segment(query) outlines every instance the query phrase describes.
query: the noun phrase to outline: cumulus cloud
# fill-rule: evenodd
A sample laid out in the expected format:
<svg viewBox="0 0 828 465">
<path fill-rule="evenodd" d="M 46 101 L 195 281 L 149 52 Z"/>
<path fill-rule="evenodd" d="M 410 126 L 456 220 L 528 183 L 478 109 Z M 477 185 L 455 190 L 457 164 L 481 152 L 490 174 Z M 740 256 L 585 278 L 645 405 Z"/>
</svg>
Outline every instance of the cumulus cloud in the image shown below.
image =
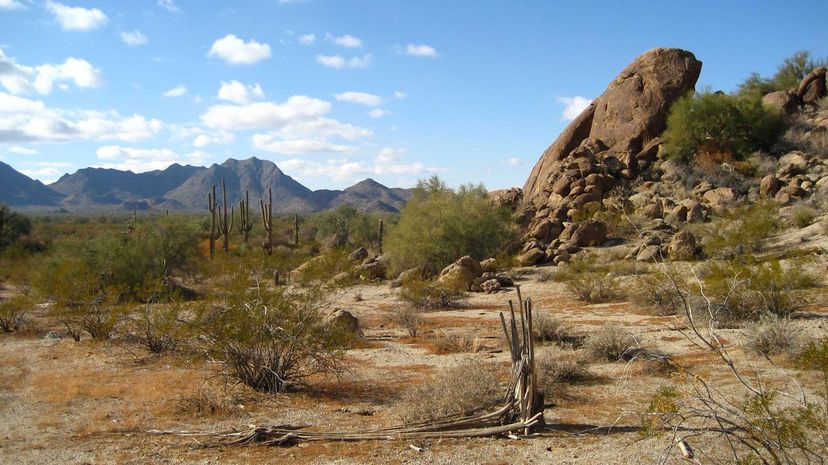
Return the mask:
<svg viewBox="0 0 828 465">
<path fill-rule="evenodd" d="M 557 99 L 564 107 L 561 117 L 561 120 L 570 121 L 576 118 L 582 111 L 588 107 L 592 100 L 581 96 L 574 96 L 572 97 L 558 97 Z"/>
<path fill-rule="evenodd" d="M 305 96 L 291 96 L 283 103 L 265 102 L 257 102 L 244 105 L 235 105 L 223 104 L 211 106 L 201 117 L 202 123 L 211 128 L 230 130 L 238 130 L 268 128 L 278 128 L 299 120 L 308 119 L 326 114 L 331 108 L 331 104 L 325 101 Z"/>
<path fill-rule="evenodd" d="M 42 162 L 35 162 L 26 164 L 24 168 L 20 170 L 20 172 L 30 177 L 41 181 L 41 182 L 48 183 L 56 181 L 59 177 L 66 173 L 70 168 L 74 166 L 72 163 L 64 162 L 55 162 L 46 161 Z"/>
<path fill-rule="evenodd" d="M 240 104 L 246 104 L 252 101 L 259 100 L 264 98 L 264 93 L 259 83 L 252 85 L 247 85 L 235 80 L 228 82 L 222 81 L 220 88 L 217 94 L 217 98 L 228 101 Z"/>
<path fill-rule="evenodd" d="M 66 142 L 86 140 L 115 140 L 131 142 L 148 139 L 159 133 L 165 127 L 160 120 L 147 118 L 137 114 L 123 116 L 115 111 L 75 110 L 65 110 L 47 107 L 42 101 L 32 100 L 0 92 L 0 142 L 7 143 L 48 142 Z"/>
<path fill-rule="evenodd" d="M 177 6 L 173 0 L 158 0 L 157 5 L 171 13 L 175 14 L 182 13 L 182 10 Z"/>
<path fill-rule="evenodd" d="M 369 53 L 360 57 L 352 57 L 348 59 L 339 55 L 317 55 L 316 62 L 324 66 L 335 69 L 350 68 L 364 68 L 370 66 L 372 61 L 372 57 Z"/>
<path fill-rule="evenodd" d="M 407 98 L 407 94 L 405 92 L 399 91 L 395 91 L 394 94 L 394 98 L 399 99 L 403 99 Z"/>
<path fill-rule="evenodd" d="M 402 159 L 404 151 L 388 147 L 384 147 L 379 153 L 376 158 L 376 161 L 380 163 L 390 163 Z"/>
<path fill-rule="evenodd" d="M 311 33 L 310 34 L 306 34 L 302 35 L 298 38 L 298 42 L 303 45 L 310 45 L 314 44 L 316 39 L 316 35 Z"/>
<path fill-rule="evenodd" d="M 35 92 L 39 94 L 50 94 L 56 84 L 71 82 L 79 88 L 90 88 L 99 87 L 103 82 L 100 71 L 85 60 L 72 57 L 68 58 L 61 64 L 46 64 L 34 66 L 19 65 L 12 59 L 6 56 L 2 49 L 0 49 L 0 85 L 13 94 L 23 94 Z"/>
<path fill-rule="evenodd" d="M 422 57 L 434 58 L 438 56 L 437 50 L 431 46 L 424 44 L 407 44 L 404 50 L 407 55 Z"/>
<path fill-rule="evenodd" d="M 323 153 L 348 153 L 356 151 L 357 147 L 342 141 L 353 141 L 371 136 L 372 132 L 366 129 L 326 118 L 317 118 L 312 120 L 294 122 L 285 126 L 278 130 L 263 134 L 256 134 L 251 138 L 254 147 L 261 150 L 288 155 Z"/>
<path fill-rule="evenodd" d="M 188 90 L 185 85 L 179 85 L 166 91 L 162 95 L 165 97 L 171 98 L 183 96 L 187 94 Z"/>
<path fill-rule="evenodd" d="M 271 57 L 271 49 L 269 44 L 261 43 L 252 38 L 248 43 L 232 34 L 228 35 L 214 42 L 208 54 L 208 57 L 217 57 L 222 59 L 231 64 L 253 64 Z"/>
<path fill-rule="evenodd" d="M 516 157 L 511 157 L 501 161 L 501 163 L 511 166 L 517 166 L 521 164 L 521 159 Z"/>
<path fill-rule="evenodd" d="M 99 148 L 96 153 L 98 159 L 104 161 L 99 167 L 142 172 L 164 169 L 175 163 L 188 164 L 200 164 L 205 160 L 211 158 L 210 154 L 200 151 L 196 151 L 186 154 L 179 154 L 167 148 L 153 148 L 149 149 L 126 147 L 115 145 L 107 145 Z"/>
<path fill-rule="evenodd" d="M 148 43 L 148 38 L 144 34 L 137 30 L 130 32 L 121 32 L 120 35 L 121 40 L 126 44 L 130 46 L 137 46 L 144 45 Z"/>
<path fill-rule="evenodd" d="M 336 45 L 347 48 L 361 48 L 363 45 L 362 40 L 349 34 L 346 34 L 341 36 L 335 37 L 328 34 L 328 38 L 333 41 Z"/>
<path fill-rule="evenodd" d="M 235 138 L 233 134 L 223 131 L 209 134 L 204 133 L 197 135 L 193 141 L 193 147 L 202 148 L 214 145 L 218 145 L 227 144 L 233 142 Z"/>
<path fill-rule="evenodd" d="M 375 108 L 368 112 L 369 117 L 376 119 L 382 118 L 390 114 L 391 114 L 391 112 L 387 110 L 379 108 Z"/>
<path fill-rule="evenodd" d="M 64 30 L 75 31 L 88 31 L 96 29 L 107 23 L 108 18 L 100 9 L 94 8 L 89 9 L 81 7 L 74 7 L 50 0 L 45 3 L 46 9 L 52 14 Z"/>
<path fill-rule="evenodd" d="M 298 158 L 289 159 L 279 163 L 281 168 L 292 174 L 309 177 L 322 177 L 339 181 L 354 180 L 370 176 L 388 176 L 419 177 L 429 174 L 438 173 L 439 169 L 418 162 L 410 163 L 399 162 L 402 158 L 402 152 L 389 148 L 383 148 L 373 161 L 355 160 L 348 158 L 333 158 L 322 161 L 309 160 Z"/>
<path fill-rule="evenodd" d="M 5 10 L 20 10 L 25 9 L 25 6 L 17 0 L 0 0 L 0 9 Z"/>
<path fill-rule="evenodd" d="M 18 146 L 13 146 L 8 149 L 9 152 L 18 154 L 31 155 L 36 154 L 39 152 L 38 151 L 30 148 Z"/>
<path fill-rule="evenodd" d="M 359 104 L 372 107 L 381 106 L 383 103 L 383 99 L 379 96 L 370 93 L 351 91 L 340 93 L 335 95 L 336 100 L 346 102 Z"/>
</svg>

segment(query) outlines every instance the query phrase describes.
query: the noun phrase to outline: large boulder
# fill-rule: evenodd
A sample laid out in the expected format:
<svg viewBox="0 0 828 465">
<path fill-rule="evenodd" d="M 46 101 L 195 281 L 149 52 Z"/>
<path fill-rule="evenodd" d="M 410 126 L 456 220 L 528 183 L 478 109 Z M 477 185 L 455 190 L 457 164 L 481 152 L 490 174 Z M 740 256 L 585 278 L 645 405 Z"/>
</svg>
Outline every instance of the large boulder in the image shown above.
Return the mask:
<svg viewBox="0 0 828 465">
<path fill-rule="evenodd" d="M 678 233 L 673 237 L 667 249 L 669 257 L 674 260 L 691 260 L 697 255 L 698 251 L 697 241 L 694 235 L 688 231 L 685 230 Z"/>
<path fill-rule="evenodd" d="M 597 98 L 569 125 L 552 145 L 544 152 L 532 171 L 523 189 L 525 203 L 537 210 L 542 209 L 551 191 L 552 185 L 559 181 L 563 172 L 561 161 L 582 144 L 588 138 L 594 141 L 591 145 L 597 147 L 606 156 L 613 155 L 620 160 L 628 160 L 624 170 L 636 171 L 629 159 L 636 159 L 638 154 L 656 149 L 649 143 L 658 137 L 666 127 L 666 120 L 672 103 L 694 88 L 701 70 L 701 64 L 692 53 L 681 49 L 658 48 L 649 51 L 638 57 L 613 80 L 603 94 Z"/>
<path fill-rule="evenodd" d="M 340 309 L 336 309 L 324 318 L 324 323 L 329 326 L 336 327 L 341 330 L 356 337 L 362 337 L 363 335 L 358 319 L 348 311 Z"/>
<path fill-rule="evenodd" d="M 573 243 L 580 247 L 595 246 L 600 245 L 606 240 L 607 234 L 607 228 L 605 224 L 599 221 L 590 220 L 582 222 L 569 224 L 559 238 L 563 241 L 568 241 Z"/>
<path fill-rule="evenodd" d="M 468 256 L 464 256 L 442 270 L 437 280 L 439 284 L 449 289 L 459 291 L 469 291 L 476 278 L 480 277 L 483 273 L 481 265 L 475 260 Z"/>
<path fill-rule="evenodd" d="M 719 187 L 705 192 L 702 198 L 713 210 L 719 211 L 723 211 L 732 205 L 739 196 L 733 188 L 725 187 Z"/>
<path fill-rule="evenodd" d="M 785 115 L 791 115 L 797 110 L 797 97 L 793 91 L 784 90 L 769 93 L 762 97 L 762 102 L 764 105 L 774 109 Z"/>
<path fill-rule="evenodd" d="M 818 67 L 812 71 L 801 81 L 796 94 L 799 101 L 804 104 L 817 104 L 822 97 L 826 96 L 826 67 Z"/>
</svg>

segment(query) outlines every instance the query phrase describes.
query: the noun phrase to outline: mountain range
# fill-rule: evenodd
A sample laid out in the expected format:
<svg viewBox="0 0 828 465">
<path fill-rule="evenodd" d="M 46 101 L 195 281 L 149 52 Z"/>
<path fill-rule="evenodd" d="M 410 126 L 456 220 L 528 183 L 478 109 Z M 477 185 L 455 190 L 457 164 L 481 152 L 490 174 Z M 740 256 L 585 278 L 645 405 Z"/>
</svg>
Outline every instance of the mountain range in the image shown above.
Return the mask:
<svg viewBox="0 0 828 465">
<path fill-rule="evenodd" d="M 275 163 L 253 157 L 245 160 L 229 159 L 223 163 L 205 167 L 174 164 L 165 169 L 141 173 L 101 168 L 85 168 L 63 176 L 54 183 L 47 185 L 32 179 L 17 171 L 7 164 L 0 162 L 0 202 L 19 208 L 52 207 L 79 212 L 97 210 L 147 210 L 151 209 L 179 211 L 205 210 L 207 206 L 207 194 L 215 184 L 220 199 L 222 179 L 226 185 L 228 201 L 235 206 L 248 191 L 252 203 L 267 196 L 268 188 L 272 189 L 274 213 L 303 213 L 329 210 L 348 204 L 363 212 L 399 212 L 411 194 L 411 189 L 389 188 L 369 178 L 343 190 L 320 190 L 312 191 L 281 171 Z"/>
</svg>

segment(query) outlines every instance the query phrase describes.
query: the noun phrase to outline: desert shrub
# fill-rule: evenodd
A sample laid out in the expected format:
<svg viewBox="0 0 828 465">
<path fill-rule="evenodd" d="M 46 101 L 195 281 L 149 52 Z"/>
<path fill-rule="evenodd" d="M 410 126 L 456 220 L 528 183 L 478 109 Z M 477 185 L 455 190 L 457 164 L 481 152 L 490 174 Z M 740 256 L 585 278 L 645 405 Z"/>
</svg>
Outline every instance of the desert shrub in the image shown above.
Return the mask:
<svg viewBox="0 0 828 465">
<path fill-rule="evenodd" d="M 391 312 L 389 319 L 392 323 L 404 330 L 411 337 L 416 337 L 423 320 L 421 313 L 415 309 L 410 307 L 405 306 L 396 309 Z"/>
<path fill-rule="evenodd" d="M 0 203 L 0 250 L 12 244 L 22 236 L 29 235 L 32 231 L 32 222 L 28 217 L 19 213 L 11 211 L 6 205 Z"/>
<path fill-rule="evenodd" d="M 795 208 L 793 212 L 792 219 L 793 223 L 799 228 L 804 228 L 812 224 L 815 219 L 817 215 L 817 211 L 809 207 L 800 205 Z"/>
<path fill-rule="evenodd" d="M 667 128 L 663 134 L 665 154 L 669 157 L 688 162 L 700 153 L 713 154 L 727 154 L 735 160 L 742 160 L 754 151 L 767 149 L 773 144 L 784 129 L 784 121 L 779 113 L 764 106 L 761 101 L 761 96 L 751 95 L 736 97 L 717 92 L 704 91 L 694 94 L 690 94 L 678 100 L 671 108 L 667 123 Z"/>
<path fill-rule="evenodd" d="M 630 300 L 641 307 L 648 309 L 661 316 L 676 314 L 682 304 L 682 297 L 680 293 L 684 292 L 687 287 L 686 277 L 678 269 L 663 263 L 655 273 L 644 273 L 636 275 L 631 282 L 632 288 L 629 293 Z"/>
<path fill-rule="evenodd" d="M 759 319 L 762 315 L 769 314 L 785 317 L 804 307 L 806 302 L 796 291 L 816 286 L 817 278 L 805 270 L 803 260 L 794 260 L 785 267 L 778 259 L 771 259 L 763 263 L 756 264 L 744 261 L 714 262 L 708 266 L 703 279 L 705 294 L 715 303 L 715 318 L 724 323 Z"/>
<path fill-rule="evenodd" d="M 744 255 L 761 250 L 762 244 L 778 227 L 778 207 L 771 202 L 758 202 L 751 205 L 738 208 L 729 213 L 721 220 L 710 224 L 702 228 L 702 248 L 707 256 L 715 258 L 730 258 L 736 256 Z"/>
<path fill-rule="evenodd" d="M 571 340 L 572 336 L 569 335 L 570 327 L 564 323 L 561 319 L 557 318 L 546 312 L 537 311 L 533 315 L 532 323 L 535 340 L 554 343 L 559 345 Z"/>
<path fill-rule="evenodd" d="M 752 351 L 766 356 L 784 353 L 793 354 L 797 353 L 802 343 L 801 332 L 791 322 L 789 318 L 769 314 L 763 316 L 756 322 L 751 322 L 746 325 L 743 331 L 745 336 L 745 345 Z"/>
<path fill-rule="evenodd" d="M 462 292 L 453 290 L 440 285 L 434 282 L 414 277 L 407 280 L 401 285 L 398 298 L 407 303 L 417 310 L 430 311 L 445 309 L 457 308 L 462 306 L 461 300 L 464 294 Z"/>
<path fill-rule="evenodd" d="M 641 423 L 642 429 L 641 433 L 646 437 L 656 435 L 663 433 L 665 427 L 674 416 L 678 414 L 679 410 L 679 402 L 681 398 L 681 394 L 675 387 L 669 386 L 661 386 L 656 392 L 651 399 L 648 407 L 646 413 L 642 415 Z"/>
<path fill-rule="evenodd" d="M 757 95 L 761 96 L 774 91 L 794 89 L 797 88 L 802 79 L 815 68 L 828 65 L 828 60 L 824 59 L 814 59 L 808 51 L 799 51 L 791 56 L 784 59 L 783 63 L 778 66 L 775 75 L 770 78 L 763 78 L 757 73 L 753 73 L 739 86 L 738 95 Z"/>
<path fill-rule="evenodd" d="M 325 322 L 325 310 L 331 306 L 320 289 L 291 290 L 285 287 L 274 288 L 261 284 L 264 280 L 249 276 L 248 271 L 243 268 L 237 271 L 223 287 L 217 290 L 217 300 L 199 305 L 193 324 L 200 332 L 210 354 L 223 362 L 230 376 L 258 391 L 275 393 L 307 386 L 311 376 L 339 375 L 342 363 L 342 350 L 352 342 L 353 335 L 340 325 L 330 325 Z"/>
<path fill-rule="evenodd" d="M 158 354 L 175 350 L 184 332 L 179 321 L 181 310 L 179 304 L 175 302 L 167 303 L 147 304 L 141 307 L 136 313 L 125 318 L 124 329 L 127 339 L 138 344 L 151 353 Z"/>
<path fill-rule="evenodd" d="M 439 331 L 428 340 L 433 346 L 436 353 L 440 354 L 463 353 L 475 353 L 480 350 L 479 339 L 476 337 L 472 337 L 448 334 L 444 331 Z"/>
<path fill-rule="evenodd" d="M 238 404 L 231 396 L 212 388 L 202 387 L 194 392 L 184 395 L 179 396 L 177 400 L 177 413 L 193 417 L 210 417 L 234 415 L 240 411 Z"/>
<path fill-rule="evenodd" d="M 430 422 L 447 418 L 473 415 L 497 404 L 501 399 L 500 385 L 494 372 L 480 360 L 474 359 L 440 371 L 433 381 L 414 386 L 404 392 L 398 405 L 399 416 L 406 424 L 414 424 Z"/>
<path fill-rule="evenodd" d="M 324 283 L 329 283 L 334 277 L 343 273 L 348 273 L 347 277 L 334 284 L 341 285 L 346 285 L 356 283 L 357 277 L 352 273 L 355 263 L 348 259 L 349 251 L 344 248 L 334 248 L 323 253 L 307 261 L 298 268 L 302 271 L 291 275 L 296 278 L 296 283 L 305 286 L 312 286 Z"/>
<path fill-rule="evenodd" d="M 584 344 L 584 348 L 589 355 L 593 360 L 610 361 L 616 361 L 621 360 L 628 351 L 638 347 L 637 341 L 629 331 L 615 324 L 607 324 L 601 329 L 589 335 Z"/>
<path fill-rule="evenodd" d="M 416 267 L 434 274 L 463 255 L 469 255 L 478 260 L 495 255 L 503 244 L 513 235 L 513 226 L 509 210 L 495 206 L 490 200 L 487 191 L 483 186 L 465 185 L 455 191 L 449 188 L 436 176 L 426 181 L 420 181 L 413 195 L 404 208 L 397 224 L 389 228 L 385 244 L 393 266 L 398 271 Z"/>
<path fill-rule="evenodd" d="M 620 290 L 615 279 L 606 268 L 595 263 L 595 257 L 591 254 L 583 252 L 575 255 L 569 263 L 555 275 L 555 280 L 564 284 L 568 290 L 584 301 L 590 303 L 608 302 L 620 298 Z"/>
<path fill-rule="evenodd" d="M 345 204 L 332 211 L 320 213 L 309 220 L 310 225 L 315 229 L 316 238 L 320 243 L 334 236 L 339 236 L 346 239 L 351 244 L 368 248 L 372 248 L 377 244 L 378 230 L 378 222 L 382 217 L 387 225 L 391 223 L 392 218 L 387 215 L 370 214 L 358 211 L 353 206 Z"/>
<path fill-rule="evenodd" d="M 571 351 L 551 350 L 547 349 L 537 352 L 535 360 L 535 365 L 539 389 L 544 393 L 546 399 L 552 399 L 565 385 L 581 383 L 587 381 L 591 378 L 586 362 L 579 357 L 577 353 Z"/>
<path fill-rule="evenodd" d="M 18 331 L 24 326 L 26 316 L 32 304 L 31 300 L 25 296 L 16 296 L 15 298 L 0 302 L 0 331 L 7 333 Z"/>
</svg>

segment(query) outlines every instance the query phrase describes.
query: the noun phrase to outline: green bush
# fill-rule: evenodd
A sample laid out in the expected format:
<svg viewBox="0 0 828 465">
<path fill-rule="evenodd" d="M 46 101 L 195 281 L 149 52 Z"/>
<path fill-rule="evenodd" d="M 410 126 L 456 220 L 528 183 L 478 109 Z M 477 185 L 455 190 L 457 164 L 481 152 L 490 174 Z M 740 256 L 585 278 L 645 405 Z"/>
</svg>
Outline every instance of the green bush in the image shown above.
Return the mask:
<svg viewBox="0 0 828 465">
<path fill-rule="evenodd" d="M 400 288 L 399 299 L 409 304 L 416 309 L 426 311 L 431 311 L 444 309 L 457 308 L 461 306 L 461 300 L 463 296 L 463 292 L 453 290 L 427 280 L 415 277 L 404 281 Z"/>
<path fill-rule="evenodd" d="M 8 300 L 0 302 L 0 331 L 8 333 L 14 332 L 20 330 L 23 326 L 29 309 L 32 305 L 31 300 L 25 296 L 18 296 Z"/>
<path fill-rule="evenodd" d="M 728 258 L 745 255 L 761 250 L 764 240 L 770 236 L 779 226 L 778 206 L 771 202 L 760 202 L 742 207 L 731 211 L 721 220 L 710 224 L 703 228 L 702 234 L 703 238 L 702 245 L 704 251 L 707 256 L 715 258 Z"/>
<path fill-rule="evenodd" d="M 390 228 L 385 242 L 395 270 L 400 271 L 415 267 L 435 273 L 462 256 L 469 255 L 478 260 L 493 256 L 513 234 L 513 227 L 508 209 L 496 207 L 490 200 L 484 186 L 465 185 L 456 191 L 449 188 L 436 176 L 426 181 L 420 181 L 412 197 L 404 208 L 397 224 Z"/>
<path fill-rule="evenodd" d="M 258 391 L 274 393 L 305 387 L 315 376 L 339 375 L 343 361 L 343 350 L 353 342 L 354 335 L 341 325 L 332 325 L 325 322 L 326 310 L 331 307 L 324 294 L 317 288 L 302 290 L 291 290 L 286 287 L 270 287 L 254 276 L 250 276 L 249 270 L 242 266 L 218 289 L 216 301 L 204 303 L 197 308 L 193 326 L 198 329 L 209 353 L 215 358 L 224 362 L 228 375 Z"/>
<path fill-rule="evenodd" d="M 11 211 L 6 205 L 0 204 L 0 250 L 14 243 L 22 236 L 29 235 L 32 230 L 32 224 L 30 219 L 22 214 Z"/>
<path fill-rule="evenodd" d="M 752 95 L 737 97 L 717 92 L 703 91 L 680 99 L 672 106 L 663 137 L 665 156 L 688 162 L 700 153 L 719 158 L 742 160 L 755 150 L 768 149 L 778 138 L 784 129 L 784 121 L 778 112 L 763 106 L 760 96 Z"/>
<path fill-rule="evenodd" d="M 795 225 L 799 228 L 804 228 L 812 224 L 814 220 L 817 216 L 817 211 L 809 207 L 805 206 L 798 206 L 793 212 L 792 220 Z"/>
<path fill-rule="evenodd" d="M 738 95 L 757 95 L 761 96 L 774 91 L 796 89 L 803 78 L 815 68 L 828 65 L 828 60 L 824 59 L 813 59 L 809 51 L 798 51 L 793 55 L 784 59 L 783 63 L 777 68 L 777 71 L 772 78 L 763 78 L 757 73 L 753 73 L 738 87 Z"/>
<path fill-rule="evenodd" d="M 567 265 L 554 276 L 555 281 L 563 283 L 569 291 L 576 295 L 579 299 L 589 303 L 599 303 L 612 301 L 621 298 L 621 293 L 615 278 L 606 266 L 597 265 L 594 255 L 587 252 L 582 252 L 575 255 Z"/>
</svg>

